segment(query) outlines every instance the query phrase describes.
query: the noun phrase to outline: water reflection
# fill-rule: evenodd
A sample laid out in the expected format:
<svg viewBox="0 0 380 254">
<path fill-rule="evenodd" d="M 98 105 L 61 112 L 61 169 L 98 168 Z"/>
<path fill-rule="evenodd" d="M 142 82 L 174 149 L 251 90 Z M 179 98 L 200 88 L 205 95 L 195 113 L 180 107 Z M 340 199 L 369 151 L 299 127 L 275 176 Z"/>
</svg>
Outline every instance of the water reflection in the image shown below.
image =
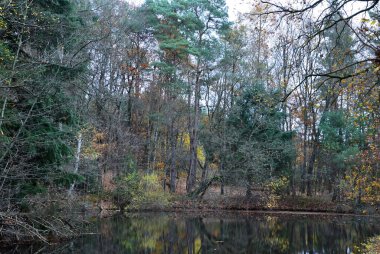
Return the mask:
<svg viewBox="0 0 380 254">
<path fill-rule="evenodd" d="M 365 217 L 333 216 L 290 215 L 272 214 L 264 214 L 244 215 L 240 214 L 204 215 L 188 215 L 172 213 L 168 214 L 156 214 L 132 215 L 125 217 L 121 216 L 100 221 L 98 225 L 99 235 L 86 237 L 76 240 L 58 253 L 142 253 L 146 254 L 161 253 L 292 253 L 352 253 L 354 246 L 358 246 L 369 237 L 380 233 L 380 224 L 378 219 Z"/>
</svg>

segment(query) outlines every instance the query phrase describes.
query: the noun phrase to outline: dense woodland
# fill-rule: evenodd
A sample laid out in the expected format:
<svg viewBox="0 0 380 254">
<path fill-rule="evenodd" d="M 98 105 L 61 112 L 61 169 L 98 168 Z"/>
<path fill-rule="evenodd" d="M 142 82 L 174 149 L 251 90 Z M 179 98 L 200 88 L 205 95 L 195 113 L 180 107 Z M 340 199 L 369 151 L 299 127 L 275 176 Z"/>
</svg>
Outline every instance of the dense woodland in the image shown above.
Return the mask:
<svg viewBox="0 0 380 254">
<path fill-rule="evenodd" d="M 283 3 L 276 1 L 252 1 L 251 7 L 234 22 L 230 21 L 224 0 L 148 0 L 140 6 L 116 0 L 0 0 L 0 211 L 11 213 L 28 212 L 52 200 L 74 198 L 87 195 L 116 199 L 121 207 L 127 206 L 151 191 L 150 199 L 160 200 L 169 195 L 200 194 L 210 186 L 217 186 L 223 196 L 226 187 L 240 189 L 248 200 L 260 188 L 282 196 L 324 196 L 333 201 L 345 201 L 359 206 L 363 204 L 380 204 L 380 1 L 322 0 Z"/>
</svg>

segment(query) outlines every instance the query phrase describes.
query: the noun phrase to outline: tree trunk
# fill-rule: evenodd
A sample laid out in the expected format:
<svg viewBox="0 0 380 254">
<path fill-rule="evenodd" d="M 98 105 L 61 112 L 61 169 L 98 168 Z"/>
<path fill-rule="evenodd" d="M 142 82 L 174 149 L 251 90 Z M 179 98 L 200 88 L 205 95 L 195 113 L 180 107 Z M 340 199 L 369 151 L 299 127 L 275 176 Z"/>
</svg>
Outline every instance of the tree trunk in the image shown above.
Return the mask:
<svg viewBox="0 0 380 254">
<path fill-rule="evenodd" d="M 246 198 L 248 199 L 252 197 L 252 193 L 253 181 L 253 174 L 249 169 L 249 171 L 247 175 L 247 183 Z"/>
<path fill-rule="evenodd" d="M 197 73 L 195 83 L 195 92 L 194 97 L 195 95 L 194 106 L 194 118 L 192 122 L 190 128 L 189 134 L 190 136 L 190 162 L 187 180 L 187 184 L 186 189 L 188 193 L 192 192 L 195 186 L 196 178 L 196 171 L 198 158 L 197 157 L 198 129 L 200 114 L 200 79 L 199 62 L 197 68 Z"/>
<path fill-rule="evenodd" d="M 313 143 L 313 148 L 311 156 L 308 164 L 307 177 L 307 196 L 312 196 L 312 185 L 313 179 L 314 165 L 315 163 L 318 150 L 319 135 L 319 131 L 317 131 L 316 124 L 316 115 L 314 111 L 314 108 L 312 108 L 313 117 L 313 121 L 312 130 L 314 136 Z"/>
<path fill-rule="evenodd" d="M 316 149 L 317 149 L 315 144 L 313 145 L 313 149 L 308 165 L 307 169 L 307 173 L 306 180 L 307 178 L 306 186 L 307 196 L 312 196 L 312 185 L 313 179 L 312 179 L 315 160 L 316 158 Z"/>
<path fill-rule="evenodd" d="M 175 166 L 176 162 L 176 147 L 177 135 L 173 129 L 174 127 L 173 128 L 174 123 L 172 123 L 171 129 L 171 152 L 170 171 L 170 192 L 175 193 L 176 189 L 176 185 L 177 171 Z"/>
<path fill-rule="evenodd" d="M 306 176 L 307 158 L 307 131 L 308 129 L 307 124 L 304 124 L 303 142 L 303 163 L 301 169 L 301 193 L 304 193 L 306 188 L 305 183 L 306 185 Z M 304 120 L 305 121 L 306 119 L 306 115 Z"/>
<path fill-rule="evenodd" d="M 207 157 L 206 158 L 205 163 L 203 167 L 202 166 L 202 171 L 201 182 L 205 182 L 208 177 L 208 165 L 209 163 Z"/>
<path fill-rule="evenodd" d="M 0 135 L 2 135 L 3 134 L 2 129 L 2 124 L 4 117 L 6 107 L 7 103 L 7 101 L 8 97 L 5 97 L 2 108 L 0 116 Z"/>
<path fill-rule="evenodd" d="M 127 110 L 127 126 L 130 127 L 132 126 L 132 92 L 134 80 L 133 77 L 128 77 L 128 88 L 127 93 L 128 93 Z"/>
<path fill-rule="evenodd" d="M 82 142 L 82 133 L 79 133 L 77 139 L 77 148 L 75 156 L 75 161 L 73 173 L 76 174 L 78 173 L 80 161 L 80 157 Z M 68 192 L 69 196 L 72 196 L 72 192 L 73 192 L 75 186 L 75 182 L 73 182 L 70 187 Z"/>
<path fill-rule="evenodd" d="M 165 166 L 165 176 L 163 182 L 163 190 L 166 191 L 166 187 L 167 185 L 170 189 L 170 177 L 171 169 L 170 171 L 171 161 L 171 155 L 170 151 L 171 139 L 171 135 L 170 130 L 167 130 L 166 135 L 165 153 L 167 158 L 166 157 Z"/>
</svg>

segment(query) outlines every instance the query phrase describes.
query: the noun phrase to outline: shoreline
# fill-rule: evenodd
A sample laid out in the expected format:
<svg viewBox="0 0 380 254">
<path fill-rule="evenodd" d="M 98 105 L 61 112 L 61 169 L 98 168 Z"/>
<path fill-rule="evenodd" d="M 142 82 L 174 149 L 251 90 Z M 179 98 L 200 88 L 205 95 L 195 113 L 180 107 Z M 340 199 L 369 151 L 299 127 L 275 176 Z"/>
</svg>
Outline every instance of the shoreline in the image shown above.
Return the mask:
<svg viewBox="0 0 380 254">
<path fill-rule="evenodd" d="M 157 210 L 166 211 L 223 211 L 262 212 L 302 213 L 329 214 L 339 214 L 371 216 L 380 216 L 380 204 L 364 204 L 357 206 L 352 203 L 347 201 L 335 202 L 319 198 L 299 197 L 286 197 L 272 196 L 268 198 L 259 200 L 255 199 L 247 199 L 243 197 L 227 197 L 207 199 L 193 199 L 182 196 L 177 196 L 172 199 L 168 205 L 150 204 L 137 208 L 127 208 L 126 211 L 153 211 Z"/>
<path fill-rule="evenodd" d="M 193 212 L 201 214 L 202 213 L 237 213 L 241 214 L 245 213 L 250 214 L 273 214 L 296 215 L 312 215 L 343 216 L 365 217 L 369 217 L 380 218 L 380 214 L 369 214 L 351 213 L 347 213 L 328 211 L 303 210 L 275 209 L 245 209 L 247 210 L 241 209 L 196 209 L 192 208 L 176 209 L 152 209 L 146 208 L 148 209 L 137 209 L 125 210 L 124 214 L 151 213 L 188 213 Z M 111 211 L 115 211 L 115 214 L 120 213 L 120 210 L 109 210 Z"/>
</svg>

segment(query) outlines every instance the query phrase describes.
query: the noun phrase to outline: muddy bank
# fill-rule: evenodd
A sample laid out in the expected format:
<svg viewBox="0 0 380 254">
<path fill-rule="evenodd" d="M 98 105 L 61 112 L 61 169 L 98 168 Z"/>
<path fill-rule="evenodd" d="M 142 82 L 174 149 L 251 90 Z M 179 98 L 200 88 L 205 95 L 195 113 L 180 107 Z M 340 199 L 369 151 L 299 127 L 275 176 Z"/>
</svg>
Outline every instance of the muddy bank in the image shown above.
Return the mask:
<svg viewBox="0 0 380 254">
<path fill-rule="evenodd" d="M 247 199 L 243 197 L 221 197 L 210 199 L 194 199 L 183 196 L 176 196 L 168 206 L 158 208 L 154 203 L 151 207 L 145 207 L 142 209 L 126 209 L 131 212 L 142 211 L 257 211 L 280 212 L 285 212 L 292 213 L 292 212 L 303 213 L 343 214 L 366 215 L 380 216 L 379 206 L 366 204 L 361 206 L 356 206 L 348 202 L 334 202 L 324 199 L 326 198 L 292 197 L 283 197 L 273 196 L 263 199 Z"/>
</svg>

